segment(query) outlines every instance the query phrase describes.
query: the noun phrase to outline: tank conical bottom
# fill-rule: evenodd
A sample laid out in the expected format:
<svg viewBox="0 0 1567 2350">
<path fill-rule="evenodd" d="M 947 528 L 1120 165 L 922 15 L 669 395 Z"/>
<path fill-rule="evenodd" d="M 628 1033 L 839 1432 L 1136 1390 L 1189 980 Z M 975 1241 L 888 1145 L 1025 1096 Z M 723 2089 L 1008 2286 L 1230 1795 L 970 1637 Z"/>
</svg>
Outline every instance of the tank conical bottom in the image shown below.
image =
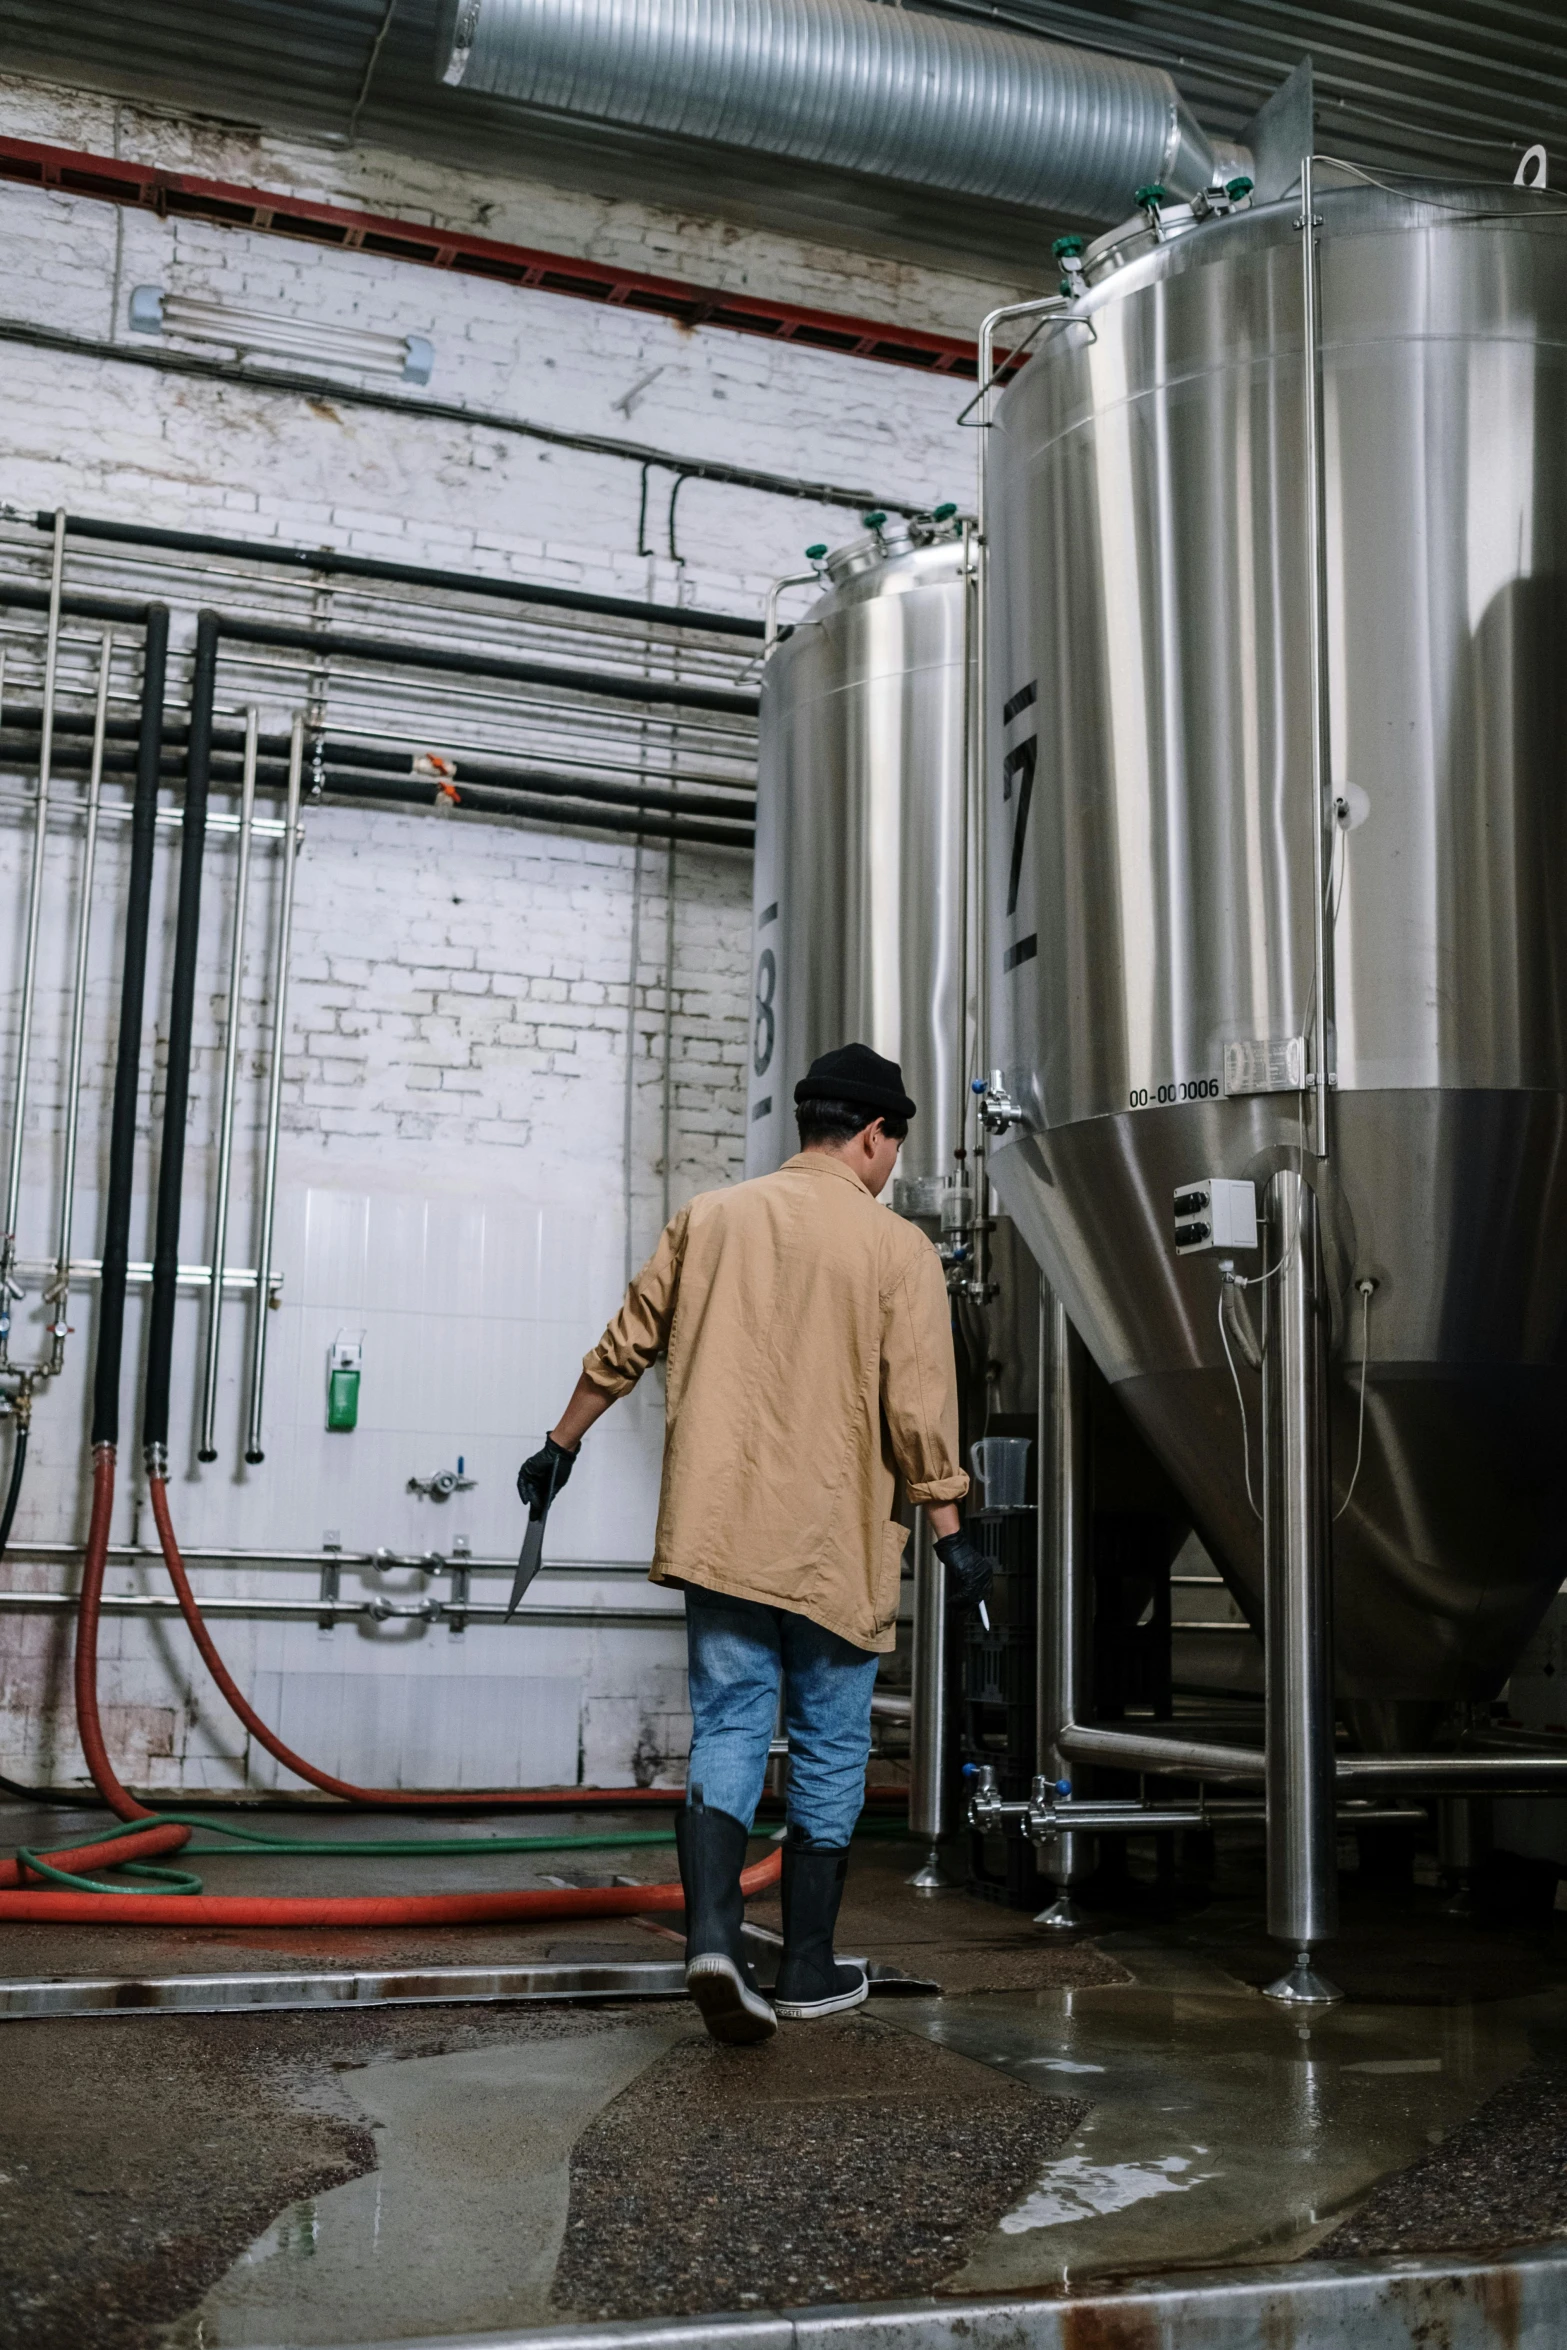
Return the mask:
<svg viewBox="0 0 1567 2350">
<path fill-rule="evenodd" d="M 1407 1091 L 1343 1096 L 1336 1105 L 1333 1157 L 1319 1174 L 1330 1356 L 1336 1681 L 1345 1717 L 1374 1748 L 1422 1745 L 1451 1704 L 1493 1696 L 1567 1569 L 1567 1376 L 1561 1341 L 1567 1298 L 1567 1121 L 1561 1096 Z M 1221 1283 L 1214 1255 L 1174 1256 L 1173 1192 L 1206 1172 L 1266 1181 L 1295 1143 L 1295 1104 L 1264 1100 L 1180 1106 L 1091 1121 L 1013 1143 L 991 1161 L 997 1188 L 1121 1400 L 1181 1489 L 1207 1546 L 1254 1626 L 1262 1625 L 1260 1381 L 1235 1349 L 1247 1435 L 1216 1318 Z M 1363 1459 L 1351 1493 L 1359 1436 L 1361 1328 L 1355 1282 L 1376 1280 L 1369 1327 Z M 1260 1254 L 1238 1262 L 1254 1275 L 1267 1270 Z M 1256 1291 L 1246 1305 L 1260 1337 Z"/>
</svg>

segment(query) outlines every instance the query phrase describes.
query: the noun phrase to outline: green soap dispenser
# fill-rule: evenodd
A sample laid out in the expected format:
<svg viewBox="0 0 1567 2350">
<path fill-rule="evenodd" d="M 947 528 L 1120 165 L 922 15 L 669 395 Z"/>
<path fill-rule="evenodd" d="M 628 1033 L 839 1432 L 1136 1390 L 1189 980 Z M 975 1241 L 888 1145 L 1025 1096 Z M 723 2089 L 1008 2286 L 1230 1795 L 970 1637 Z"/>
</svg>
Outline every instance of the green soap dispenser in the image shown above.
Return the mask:
<svg viewBox="0 0 1567 2350">
<path fill-rule="evenodd" d="M 326 1426 L 329 1431 L 351 1431 L 357 1427 L 362 1359 L 362 1337 L 350 1337 L 340 1330 L 329 1352 L 329 1370 Z"/>
</svg>

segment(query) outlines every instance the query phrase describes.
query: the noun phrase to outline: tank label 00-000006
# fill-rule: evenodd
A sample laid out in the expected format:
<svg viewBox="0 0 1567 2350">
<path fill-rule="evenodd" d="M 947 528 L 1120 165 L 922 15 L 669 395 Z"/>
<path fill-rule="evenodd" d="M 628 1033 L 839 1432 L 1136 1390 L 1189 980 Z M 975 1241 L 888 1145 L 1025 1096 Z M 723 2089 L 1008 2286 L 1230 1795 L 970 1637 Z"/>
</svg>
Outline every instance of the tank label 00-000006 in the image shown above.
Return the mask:
<svg viewBox="0 0 1567 2350">
<path fill-rule="evenodd" d="M 1156 1106 L 1164 1106 L 1186 1102 L 1220 1098 L 1222 1090 L 1220 1080 L 1214 1076 L 1131 1089 L 1128 1099 L 1129 1107 L 1133 1110 Z"/>
</svg>

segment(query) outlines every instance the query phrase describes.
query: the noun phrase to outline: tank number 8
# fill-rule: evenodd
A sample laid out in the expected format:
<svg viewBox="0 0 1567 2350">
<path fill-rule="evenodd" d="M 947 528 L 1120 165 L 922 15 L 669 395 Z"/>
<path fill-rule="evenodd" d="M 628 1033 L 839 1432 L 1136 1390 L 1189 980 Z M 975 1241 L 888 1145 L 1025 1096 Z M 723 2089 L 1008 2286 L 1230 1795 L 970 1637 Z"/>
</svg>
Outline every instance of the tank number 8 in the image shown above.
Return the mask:
<svg viewBox="0 0 1567 2350">
<path fill-rule="evenodd" d="M 758 962 L 757 973 L 753 1063 L 755 1074 L 759 1077 L 766 1075 L 773 1055 L 776 1027 L 773 1005 L 776 988 L 776 958 L 771 947 L 763 949 Z"/>
</svg>

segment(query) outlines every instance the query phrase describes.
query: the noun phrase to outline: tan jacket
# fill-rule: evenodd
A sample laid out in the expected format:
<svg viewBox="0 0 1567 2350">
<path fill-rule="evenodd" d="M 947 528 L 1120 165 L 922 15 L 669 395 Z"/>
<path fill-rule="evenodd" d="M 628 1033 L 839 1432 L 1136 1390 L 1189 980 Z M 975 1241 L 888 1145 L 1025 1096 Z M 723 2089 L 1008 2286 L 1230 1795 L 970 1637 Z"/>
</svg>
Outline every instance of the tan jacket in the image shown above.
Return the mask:
<svg viewBox="0 0 1567 2350">
<path fill-rule="evenodd" d="M 906 1529 L 891 1519 L 898 1470 L 912 1502 L 960 1500 L 969 1482 L 958 1461 L 958 1415 L 948 1296 L 937 1252 L 916 1227 L 874 1201 L 853 1173 L 827 1153 L 799 1154 L 775 1174 L 697 1197 L 673 1219 L 584 1368 L 596 1388 L 620 1397 L 668 1347 L 664 1469 L 652 1580 L 692 1584 L 800 1613 L 867 1651 L 891 1650 Z"/>
</svg>

